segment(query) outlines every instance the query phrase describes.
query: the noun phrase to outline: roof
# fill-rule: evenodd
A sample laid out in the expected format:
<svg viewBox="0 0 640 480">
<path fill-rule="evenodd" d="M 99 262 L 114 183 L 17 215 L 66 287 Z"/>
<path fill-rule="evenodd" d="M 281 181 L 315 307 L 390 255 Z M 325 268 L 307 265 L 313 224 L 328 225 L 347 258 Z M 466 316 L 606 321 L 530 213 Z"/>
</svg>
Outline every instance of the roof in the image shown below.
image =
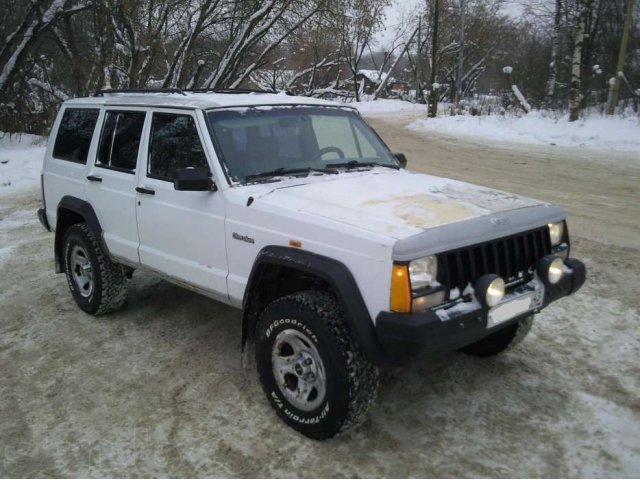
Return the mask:
<svg viewBox="0 0 640 480">
<path fill-rule="evenodd" d="M 365 77 L 373 83 L 377 84 L 385 80 L 387 76 L 387 72 L 380 72 L 376 70 L 371 70 L 361 69 L 357 71 L 357 75 L 361 75 Z M 393 76 L 389 80 L 394 82 Z"/>
<path fill-rule="evenodd" d="M 282 93 L 194 93 L 190 92 L 180 93 L 157 93 L 105 93 L 104 95 L 71 99 L 64 103 L 68 105 L 77 104 L 102 106 L 103 105 L 122 105 L 167 107 L 197 109 L 207 109 L 223 107 L 242 106 L 297 105 L 312 105 L 337 106 L 336 103 L 309 97 L 292 96 Z"/>
</svg>

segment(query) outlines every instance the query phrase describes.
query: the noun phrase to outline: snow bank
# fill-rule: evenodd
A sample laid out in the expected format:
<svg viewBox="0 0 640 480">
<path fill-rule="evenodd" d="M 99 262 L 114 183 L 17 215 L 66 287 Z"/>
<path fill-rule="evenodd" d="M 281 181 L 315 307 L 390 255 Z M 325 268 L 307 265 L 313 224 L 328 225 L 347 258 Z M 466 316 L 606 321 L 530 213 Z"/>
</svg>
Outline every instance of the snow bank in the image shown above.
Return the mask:
<svg viewBox="0 0 640 480">
<path fill-rule="evenodd" d="M 46 138 L 34 135 L 24 134 L 9 134 L 0 132 L 0 196 L 10 195 L 23 190 L 37 188 L 46 146 Z"/>
<path fill-rule="evenodd" d="M 494 116 L 457 116 L 439 117 L 435 119 L 418 119 L 407 127 L 418 132 L 433 132 L 464 137 L 472 137 L 486 140 L 541 145 L 554 145 L 568 147 L 581 147 L 627 151 L 640 151 L 640 123 L 637 118 L 611 118 L 596 116 L 591 116 L 576 122 L 570 123 L 567 117 L 554 118 L 539 112 L 534 112 L 522 117 L 492 115 Z"/>
<path fill-rule="evenodd" d="M 423 104 L 417 104 L 405 101 L 394 99 L 379 99 L 379 100 L 363 102 L 353 102 L 348 105 L 357 108 L 360 113 L 364 115 L 368 115 L 377 116 L 392 113 L 423 113 L 426 117 L 427 111 L 427 106 Z"/>
</svg>

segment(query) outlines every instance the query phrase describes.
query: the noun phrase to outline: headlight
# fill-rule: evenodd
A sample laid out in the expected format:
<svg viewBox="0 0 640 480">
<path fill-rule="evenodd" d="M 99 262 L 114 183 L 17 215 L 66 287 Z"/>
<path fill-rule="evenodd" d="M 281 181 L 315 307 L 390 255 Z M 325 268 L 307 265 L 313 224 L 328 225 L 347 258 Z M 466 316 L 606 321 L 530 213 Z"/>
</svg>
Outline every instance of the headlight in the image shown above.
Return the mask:
<svg viewBox="0 0 640 480">
<path fill-rule="evenodd" d="M 556 246 L 560 245 L 563 239 L 564 235 L 564 222 L 560 222 L 558 223 L 548 224 L 551 243 L 552 246 Z"/>
<path fill-rule="evenodd" d="M 429 256 L 410 262 L 409 267 L 409 275 L 412 289 L 416 290 L 421 288 L 438 286 L 437 278 L 438 264 L 436 256 Z"/>
</svg>

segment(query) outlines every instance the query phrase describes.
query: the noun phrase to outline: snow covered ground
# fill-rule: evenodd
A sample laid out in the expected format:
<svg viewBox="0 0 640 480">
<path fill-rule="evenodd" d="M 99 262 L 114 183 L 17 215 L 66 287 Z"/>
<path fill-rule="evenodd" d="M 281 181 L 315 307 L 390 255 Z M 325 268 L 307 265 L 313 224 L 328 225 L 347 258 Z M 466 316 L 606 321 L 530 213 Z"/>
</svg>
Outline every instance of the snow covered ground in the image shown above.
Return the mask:
<svg viewBox="0 0 640 480">
<path fill-rule="evenodd" d="M 35 187 L 38 183 L 47 140 L 40 136 L 25 134 L 16 134 L 10 135 L 6 133 L 0 132 L 0 197 L 9 195 Z"/>
<path fill-rule="evenodd" d="M 490 141 L 521 143 L 525 144 L 618 150 L 623 151 L 640 151 L 640 121 L 635 117 L 621 118 L 610 118 L 599 116 L 591 116 L 570 124 L 567 116 L 555 118 L 538 111 L 534 111 L 522 117 L 497 115 L 485 116 L 445 116 L 434 119 L 420 119 L 410 124 L 408 128 L 425 133 L 434 132 L 456 136 L 477 138 Z"/>
<path fill-rule="evenodd" d="M 357 108 L 360 113 L 365 116 L 377 116 L 390 114 L 392 115 L 396 114 L 413 113 L 419 114 L 423 113 L 426 117 L 427 108 L 426 105 L 420 104 L 416 104 L 409 102 L 400 100 L 388 99 L 380 99 L 375 101 L 357 102 L 350 103 L 349 106 Z"/>
<path fill-rule="evenodd" d="M 434 120 L 426 118 L 427 106 L 398 100 L 378 100 L 373 102 L 352 103 L 364 116 L 379 117 L 411 117 L 415 119 L 407 126 L 412 130 L 427 134 L 433 133 L 468 139 L 499 143 L 506 142 L 527 145 L 539 145 L 640 152 L 640 120 L 634 116 L 609 118 L 598 115 L 592 115 L 573 123 L 568 122 L 568 116 L 555 116 L 548 112 L 534 111 L 527 115 L 519 116 L 510 115 L 472 116 L 448 116 L 445 108 L 440 108 L 440 116 Z"/>
</svg>

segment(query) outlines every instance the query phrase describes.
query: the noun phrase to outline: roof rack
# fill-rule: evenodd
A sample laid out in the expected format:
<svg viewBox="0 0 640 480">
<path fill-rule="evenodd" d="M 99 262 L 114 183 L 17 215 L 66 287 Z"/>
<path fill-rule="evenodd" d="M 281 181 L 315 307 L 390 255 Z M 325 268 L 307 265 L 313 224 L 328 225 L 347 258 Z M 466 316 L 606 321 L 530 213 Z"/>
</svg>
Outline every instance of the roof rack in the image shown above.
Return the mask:
<svg viewBox="0 0 640 480">
<path fill-rule="evenodd" d="M 245 89 L 235 89 L 231 88 L 227 89 L 213 88 L 194 88 L 190 89 L 184 89 L 183 92 L 198 93 L 212 93 L 235 94 L 263 93 L 274 94 L 278 93 L 277 91 L 273 90 Z"/>
<path fill-rule="evenodd" d="M 182 89 L 176 88 L 141 88 L 137 89 L 102 89 L 95 92 L 93 96 L 95 97 L 104 96 L 104 94 L 119 94 L 124 93 L 129 94 L 152 93 L 175 93 L 179 94 L 186 95 Z"/>
</svg>

